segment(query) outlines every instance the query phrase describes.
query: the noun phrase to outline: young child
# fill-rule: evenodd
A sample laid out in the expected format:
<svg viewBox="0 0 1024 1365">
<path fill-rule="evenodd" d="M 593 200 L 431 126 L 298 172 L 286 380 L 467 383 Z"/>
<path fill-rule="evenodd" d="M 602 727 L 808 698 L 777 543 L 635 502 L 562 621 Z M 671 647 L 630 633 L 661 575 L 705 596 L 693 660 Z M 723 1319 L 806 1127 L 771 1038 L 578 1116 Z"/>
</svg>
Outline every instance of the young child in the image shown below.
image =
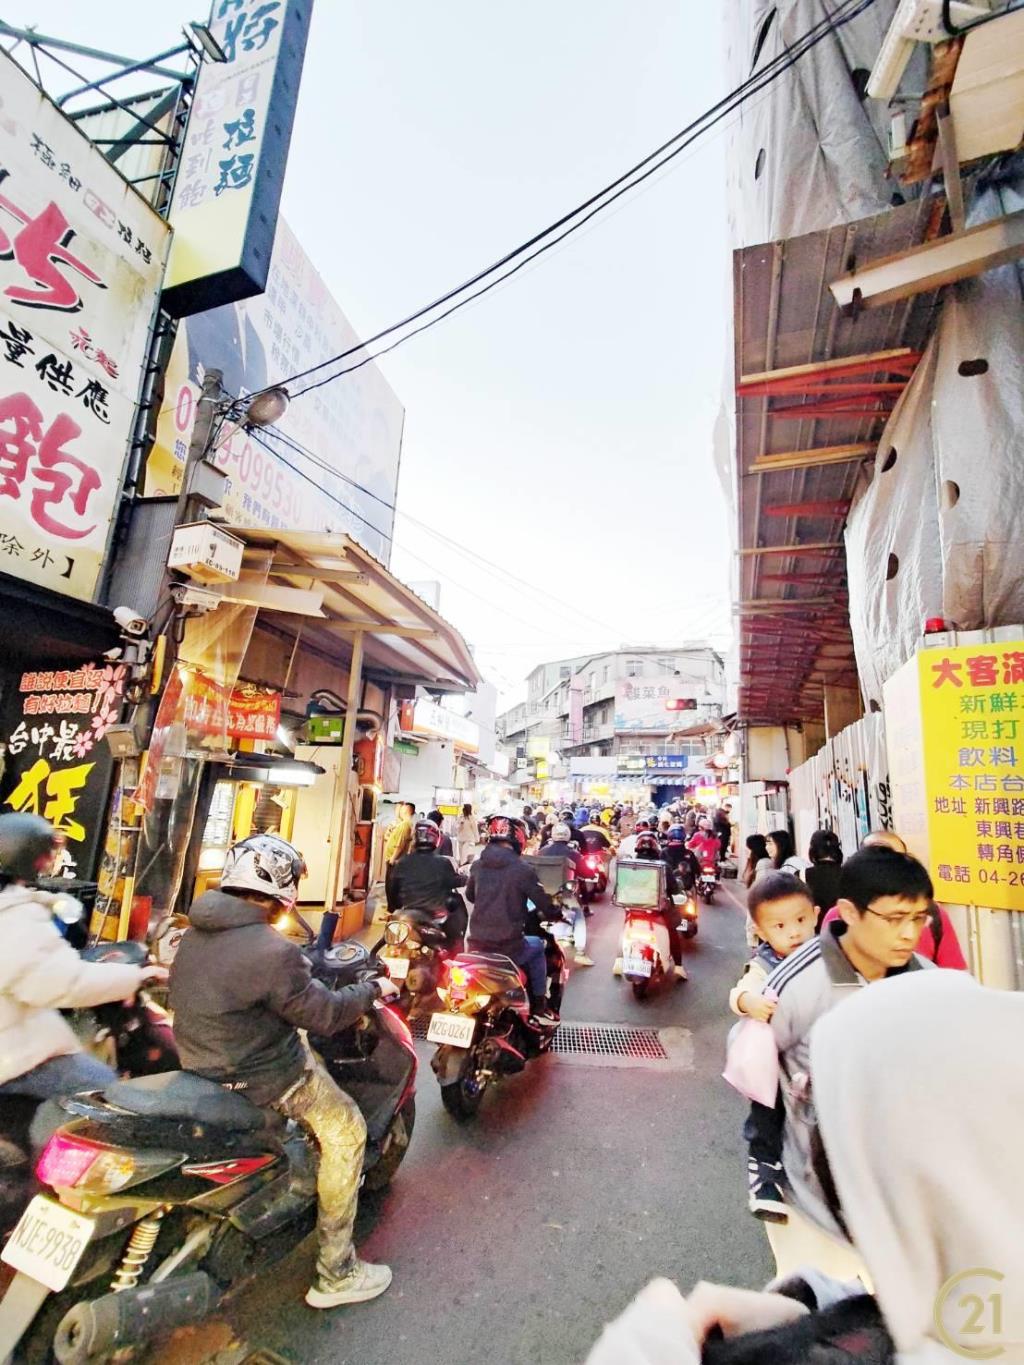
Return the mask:
<svg viewBox="0 0 1024 1365">
<path fill-rule="evenodd" d="M 815 934 L 816 912 L 807 887 L 794 875 L 783 871 L 764 874 L 748 891 L 748 914 L 760 941 L 739 982 L 730 993 L 729 1005 L 736 1014 L 766 1022 L 771 1020 L 777 1005 L 762 994 L 768 979 L 778 965 Z M 787 1214 L 781 1191 L 784 1109 L 780 1098 L 773 1108 L 753 1101 L 742 1133 L 748 1144 L 748 1206 L 754 1215 L 766 1221 L 787 1222 Z"/>
</svg>

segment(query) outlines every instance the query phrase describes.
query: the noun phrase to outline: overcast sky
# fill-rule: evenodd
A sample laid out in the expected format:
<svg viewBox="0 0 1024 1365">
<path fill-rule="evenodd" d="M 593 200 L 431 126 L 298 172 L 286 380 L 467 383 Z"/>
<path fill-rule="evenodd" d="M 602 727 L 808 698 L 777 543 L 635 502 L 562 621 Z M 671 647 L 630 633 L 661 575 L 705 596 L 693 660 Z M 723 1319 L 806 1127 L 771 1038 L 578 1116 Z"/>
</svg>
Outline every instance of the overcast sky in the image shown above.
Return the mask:
<svg viewBox="0 0 1024 1365">
<path fill-rule="evenodd" d="M 671 167 L 498 290 L 380 362 L 407 410 L 392 568 L 406 580 L 441 580 L 441 611 L 461 629 L 508 704 L 536 661 L 623 643 L 676 644 L 714 629 L 725 644 L 729 625 L 726 507 L 711 460 L 711 433 L 723 392 L 725 315 L 730 306 L 723 187 L 724 137 L 719 133 L 676 159 Z M 431 0 L 316 0 L 282 210 L 357 331 L 367 336 L 486 265 L 647 154 L 725 93 L 719 8 L 669 0 Z M 5 0 L 5 20 L 137 58 L 173 46 L 185 21 L 206 15 L 186 0 Z M 501 568 L 474 562 L 400 515 L 403 510 Z"/>
</svg>

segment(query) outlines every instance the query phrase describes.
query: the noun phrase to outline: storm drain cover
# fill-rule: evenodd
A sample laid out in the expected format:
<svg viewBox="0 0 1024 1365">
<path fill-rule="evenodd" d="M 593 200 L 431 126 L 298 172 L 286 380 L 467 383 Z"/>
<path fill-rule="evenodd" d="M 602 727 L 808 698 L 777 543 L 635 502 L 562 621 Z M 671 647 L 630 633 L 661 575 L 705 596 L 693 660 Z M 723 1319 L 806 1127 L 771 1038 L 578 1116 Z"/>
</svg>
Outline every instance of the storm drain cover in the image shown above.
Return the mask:
<svg viewBox="0 0 1024 1365">
<path fill-rule="evenodd" d="M 611 1057 L 641 1060 L 667 1060 L 668 1056 L 657 1031 L 649 1028 L 598 1024 L 571 1023 L 562 1023 L 555 1035 L 553 1049 L 556 1054 L 596 1057 Z"/>
<path fill-rule="evenodd" d="M 427 1036 L 430 1020 L 429 1016 L 423 1016 L 408 1021 L 414 1039 L 425 1040 Z"/>
</svg>

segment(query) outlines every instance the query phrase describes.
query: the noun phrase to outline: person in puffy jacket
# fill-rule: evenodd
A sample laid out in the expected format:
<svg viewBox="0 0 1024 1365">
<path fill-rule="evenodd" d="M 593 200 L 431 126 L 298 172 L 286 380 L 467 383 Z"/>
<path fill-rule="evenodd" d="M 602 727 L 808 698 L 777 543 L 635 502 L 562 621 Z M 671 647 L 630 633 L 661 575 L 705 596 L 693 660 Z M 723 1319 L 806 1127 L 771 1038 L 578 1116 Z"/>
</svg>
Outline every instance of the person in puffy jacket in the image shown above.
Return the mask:
<svg viewBox="0 0 1024 1365">
<path fill-rule="evenodd" d="M 558 1019 L 546 1009 L 547 971 L 544 939 L 530 932 L 530 902 L 542 918 L 551 908 L 551 899 L 530 866 L 520 860 L 528 840 L 526 823 L 518 818 L 498 815 L 489 817 L 486 827 L 488 842 L 480 857 L 471 867 L 466 895 L 473 908 L 470 914 L 468 947 L 471 952 L 502 953 L 512 959 L 526 974 L 533 1019 L 546 1026 L 556 1023 Z"/>
<path fill-rule="evenodd" d="M 357 1104 L 341 1090 L 299 1034 L 300 1028 L 314 1035 L 330 1035 L 355 1023 L 381 998 L 395 998 L 398 989 L 388 980 L 368 981 L 333 991 L 312 977 L 309 961 L 299 947 L 274 930 L 270 920 L 294 905 L 305 862 L 295 848 L 277 835 L 252 835 L 229 849 L 218 890 L 207 891 L 195 901 L 172 968 L 170 1001 L 175 1017 L 175 1032 L 183 1066 L 293 1120 L 313 1135 L 320 1149 L 317 1277 L 305 1298 L 309 1307 L 324 1308 L 366 1301 L 384 1293 L 392 1279 L 390 1268 L 358 1260 L 352 1240 L 367 1127 Z"/>
<path fill-rule="evenodd" d="M 54 920 L 53 905 L 58 898 L 37 888 L 36 879 L 47 874 L 62 844 L 62 835 L 44 818 L 27 812 L 0 815 L 0 931 L 5 949 L 0 957 L 0 1095 L 21 1095 L 44 1100 L 87 1090 L 100 1089 L 117 1078 L 111 1068 L 81 1050 L 80 1042 L 59 1012 L 129 999 L 148 981 L 167 979 L 165 967 L 85 962 L 62 935 Z"/>
<path fill-rule="evenodd" d="M 702 867 L 717 867 L 720 851 L 720 842 L 713 829 L 712 822 L 706 816 L 699 821 L 697 832 L 687 839 L 685 847 L 696 855 Z"/>
</svg>

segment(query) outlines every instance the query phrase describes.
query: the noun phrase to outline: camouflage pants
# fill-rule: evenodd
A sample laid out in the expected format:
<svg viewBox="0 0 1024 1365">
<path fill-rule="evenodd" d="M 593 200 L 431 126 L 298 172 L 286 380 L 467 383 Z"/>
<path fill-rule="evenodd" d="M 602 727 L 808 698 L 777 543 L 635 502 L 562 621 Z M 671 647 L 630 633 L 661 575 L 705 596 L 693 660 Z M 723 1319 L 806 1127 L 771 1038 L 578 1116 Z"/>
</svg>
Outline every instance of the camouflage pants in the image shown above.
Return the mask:
<svg viewBox="0 0 1024 1365">
<path fill-rule="evenodd" d="M 318 1273 L 328 1280 L 339 1280 L 352 1269 L 355 1259 L 352 1235 L 356 1212 L 366 1138 L 366 1125 L 357 1104 L 337 1086 L 319 1059 L 311 1055 L 303 1078 L 273 1104 L 273 1108 L 311 1133 L 319 1146 L 320 1158 L 317 1181 L 318 1197 Z"/>
</svg>

